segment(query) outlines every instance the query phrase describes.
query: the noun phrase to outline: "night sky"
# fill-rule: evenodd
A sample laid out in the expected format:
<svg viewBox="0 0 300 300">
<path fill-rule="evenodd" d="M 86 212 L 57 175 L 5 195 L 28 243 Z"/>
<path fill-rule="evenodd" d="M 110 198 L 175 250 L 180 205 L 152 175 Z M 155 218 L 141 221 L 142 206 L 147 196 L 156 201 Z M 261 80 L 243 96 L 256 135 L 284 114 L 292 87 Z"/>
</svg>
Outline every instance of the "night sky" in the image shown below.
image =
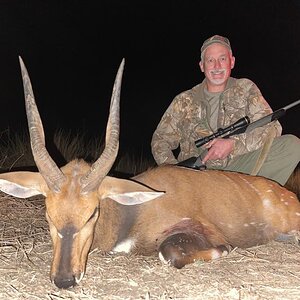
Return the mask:
<svg viewBox="0 0 300 300">
<path fill-rule="evenodd" d="M 50 0 L 24 0 L 20 1 L 8 0 L 0 0 L 0 96 L 1 106 L 0 133 L 8 128 L 13 133 L 27 130 L 22 83 L 18 59 L 18 55 L 22 56 L 30 75 L 36 100 L 43 122 L 47 138 L 58 128 L 75 132 L 81 131 L 92 137 L 102 137 L 105 130 L 112 87 L 117 69 L 123 57 L 126 59 L 121 98 L 121 128 L 120 153 L 129 152 L 144 156 L 150 156 L 150 143 L 153 132 L 166 108 L 177 94 L 197 84 L 204 79 L 198 65 L 201 45 L 205 39 L 215 34 L 224 35 L 230 39 L 236 60 L 236 65 L 232 73 L 233 77 L 247 77 L 256 83 L 274 110 L 300 99 L 300 0 L 248 1 L 200 1 L 180 0 L 142 1 L 108 0 L 104 1 Z M 292 109 L 280 120 L 285 133 L 292 133 L 300 136 L 299 118 L 300 114 L 300 106 Z"/>
</svg>

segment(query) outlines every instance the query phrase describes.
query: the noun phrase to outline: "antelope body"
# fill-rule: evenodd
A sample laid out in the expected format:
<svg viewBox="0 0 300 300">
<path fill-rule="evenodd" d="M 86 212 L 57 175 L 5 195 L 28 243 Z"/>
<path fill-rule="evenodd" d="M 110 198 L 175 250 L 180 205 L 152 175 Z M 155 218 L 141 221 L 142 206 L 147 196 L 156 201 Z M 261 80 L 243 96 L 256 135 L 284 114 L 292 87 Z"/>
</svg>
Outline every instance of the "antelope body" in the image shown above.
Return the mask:
<svg viewBox="0 0 300 300">
<path fill-rule="evenodd" d="M 53 258 L 50 277 L 59 288 L 67 288 L 79 282 L 84 274 L 89 250 L 97 247 L 104 251 L 135 253 L 146 255 L 158 254 L 162 261 L 179 268 L 196 260 L 211 260 L 228 254 L 232 247 L 249 247 L 267 242 L 280 237 L 284 234 L 291 234 L 300 229 L 300 205 L 296 195 L 273 181 L 260 177 L 231 172 L 209 170 L 200 171 L 174 166 L 160 166 L 147 171 L 128 180 L 107 176 L 117 156 L 119 128 L 119 103 L 121 79 L 124 65 L 124 60 L 119 69 L 114 86 L 106 135 L 106 147 L 96 162 L 90 165 L 82 160 L 74 160 L 59 169 L 49 155 L 45 147 L 43 128 L 35 102 L 28 73 L 20 58 L 24 87 L 27 116 L 33 153 L 39 172 L 13 172 L 0 174 L 0 190 L 17 197 L 28 197 L 39 194 L 46 195 L 46 213 L 53 245 Z"/>
</svg>

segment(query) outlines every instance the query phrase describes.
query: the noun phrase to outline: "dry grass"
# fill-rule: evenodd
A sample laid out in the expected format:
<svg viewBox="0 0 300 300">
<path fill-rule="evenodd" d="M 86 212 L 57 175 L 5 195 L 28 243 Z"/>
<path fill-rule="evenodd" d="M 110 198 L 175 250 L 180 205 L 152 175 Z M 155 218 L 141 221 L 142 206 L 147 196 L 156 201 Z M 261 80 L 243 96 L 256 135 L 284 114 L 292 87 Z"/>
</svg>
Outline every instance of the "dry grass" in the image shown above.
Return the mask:
<svg viewBox="0 0 300 300">
<path fill-rule="evenodd" d="M 81 158 L 90 161 L 95 160 L 103 150 L 102 138 L 98 139 L 92 139 L 88 140 L 84 132 L 71 133 L 70 131 L 58 130 L 53 134 L 53 141 L 48 142 L 46 146 L 50 148 L 49 150 L 55 161 L 58 155 L 60 160 L 63 160 L 63 164 L 75 158 Z M 24 167 L 31 167 L 35 165 L 31 149 L 29 136 L 27 132 L 17 133 L 12 134 L 9 129 L 8 129 L 0 133 L 0 169 L 7 170 Z"/>
<path fill-rule="evenodd" d="M 103 151 L 103 138 L 96 138 L 88 139 L 84 132 L 79 132 L 73 133 L 63 130 L 59 130 L 54 133 L 53 142 L 50 141 L 47 145 L 49 153 L 59 166 L 61 166 L 76 158 L 81 158 L 89 162 L 94 162 Z M 0 132 L 0 171 L 3 172 L 14 170 L 31 169 L 35 167 L 35 164 L 31 150 L 29 136 L 26 132 L 22 133 L 12 134 L 8 128 L 7 130 Z M 117 160 L 113 167 L 112 173 L 126 173 L 131 175 L 135 175 L 155 165 L 154 160 L 142 156 L 138 157 L 125 153 L 117 158 Z"/>
<path fill-rule="evenodd" d="M 51 243 L 47 223 L 44 216 L 44 201 L 42 197 L 37 197 L 29 199 L 17 199 L 2 193 L 0 199 L 0 299 L 111 299 L 212 299 L 227 300 L 238 299 L 289 299 L 293 300 L 300 299 L 300 258 L 298 245 L 273 242 L 267 245 L 251 248 L 246 250 L 236 249 L 226 257 L 207 263 L 197 262 L 180 270 L 164 265 L 155 257 L 111 255 L 94 251 L 89 256 L 86 274 L 79 286 L 68 290 L 59 290 L 49 281 L 49 276 L 52 253 Z"/>
<path fill-rule="evenodd" d="M 34 161 L 31 150 L 28 134 L 24 132 L 17 135 L 11 133 L 9 129 L 1 132 L 0 133 L 0 170 L 10 170 L 16 168 L 20 166 L 34 166 Z"/>
</svg>

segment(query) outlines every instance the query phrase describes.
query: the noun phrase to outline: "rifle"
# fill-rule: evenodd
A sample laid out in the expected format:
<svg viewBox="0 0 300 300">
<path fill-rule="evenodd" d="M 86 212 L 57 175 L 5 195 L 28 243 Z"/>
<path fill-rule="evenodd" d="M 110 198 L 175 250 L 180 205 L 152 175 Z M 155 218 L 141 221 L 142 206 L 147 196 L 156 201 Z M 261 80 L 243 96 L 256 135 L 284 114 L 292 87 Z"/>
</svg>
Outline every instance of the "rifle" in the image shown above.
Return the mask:
<svg viewBox="0 0 300 300">
<path fill-rule="evenodd" d="M 206 137 L 196 140 L 195 143 L 196 147 L 198 148 L 212 140 L 218 137 L 227 138 L 231 136 L 243 133 L 247 133 L 251 131 L 256 128 L 260 127 L 277 120 L 285 114 L 287 110 L 299 104 L 300 104 L 300 99 L 263 117 L 251 123 L 249 118 L 250 117 L 246 116 L 240 119 L 233 124 L 225 128 L 220 128 L 214 133 Z M 177 165 L 186 167 L 198 170 L 203 170 L 207 167 L 202 163 L 200 155 L 197 157 L 192 157 L 178 163 Z"/>
</svg>

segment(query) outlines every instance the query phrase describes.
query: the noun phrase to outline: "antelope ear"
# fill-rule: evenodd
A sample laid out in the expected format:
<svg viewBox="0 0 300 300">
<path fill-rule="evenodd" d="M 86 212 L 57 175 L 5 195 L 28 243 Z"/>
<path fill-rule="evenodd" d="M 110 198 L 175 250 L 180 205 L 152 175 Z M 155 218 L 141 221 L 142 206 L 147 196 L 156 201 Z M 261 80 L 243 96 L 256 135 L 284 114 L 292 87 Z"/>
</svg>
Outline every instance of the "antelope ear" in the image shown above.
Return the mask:
<svg viewBox="0 0 300 300">
<path fill-rule="evenodd" d="M 130 180 L 115 178 L 106 176 L 100 186 L 98 191 L 100 195 L 101 199 L 109 198 L 121 204 L 126 205 L 135 205 L 143 203 L 158 198 L 166 193 L 162 191 L 157 191 L 152 189 L 137 182 Z"/>
<path fill-rule="evenodd" d="M 8 173 L 0 174 L 0 190 L 12 196 L 22 198 L 26 198 L 37 195 L 41 194 L 46 196 L 46 192 L 48 189 L 46 184 L 42 176 L 37 172 L 12 172 Z"/>
<path fill-rule="evenodd" d="M 115 194 L 111 194 L 107 196 L 109 198 L 121 204 L 126 205 L 135 205 L 143 203 L 154 199 L 163 195 L 165 193 L 163 192 L 129 192 L 127 193 Z"/>
</svg>

